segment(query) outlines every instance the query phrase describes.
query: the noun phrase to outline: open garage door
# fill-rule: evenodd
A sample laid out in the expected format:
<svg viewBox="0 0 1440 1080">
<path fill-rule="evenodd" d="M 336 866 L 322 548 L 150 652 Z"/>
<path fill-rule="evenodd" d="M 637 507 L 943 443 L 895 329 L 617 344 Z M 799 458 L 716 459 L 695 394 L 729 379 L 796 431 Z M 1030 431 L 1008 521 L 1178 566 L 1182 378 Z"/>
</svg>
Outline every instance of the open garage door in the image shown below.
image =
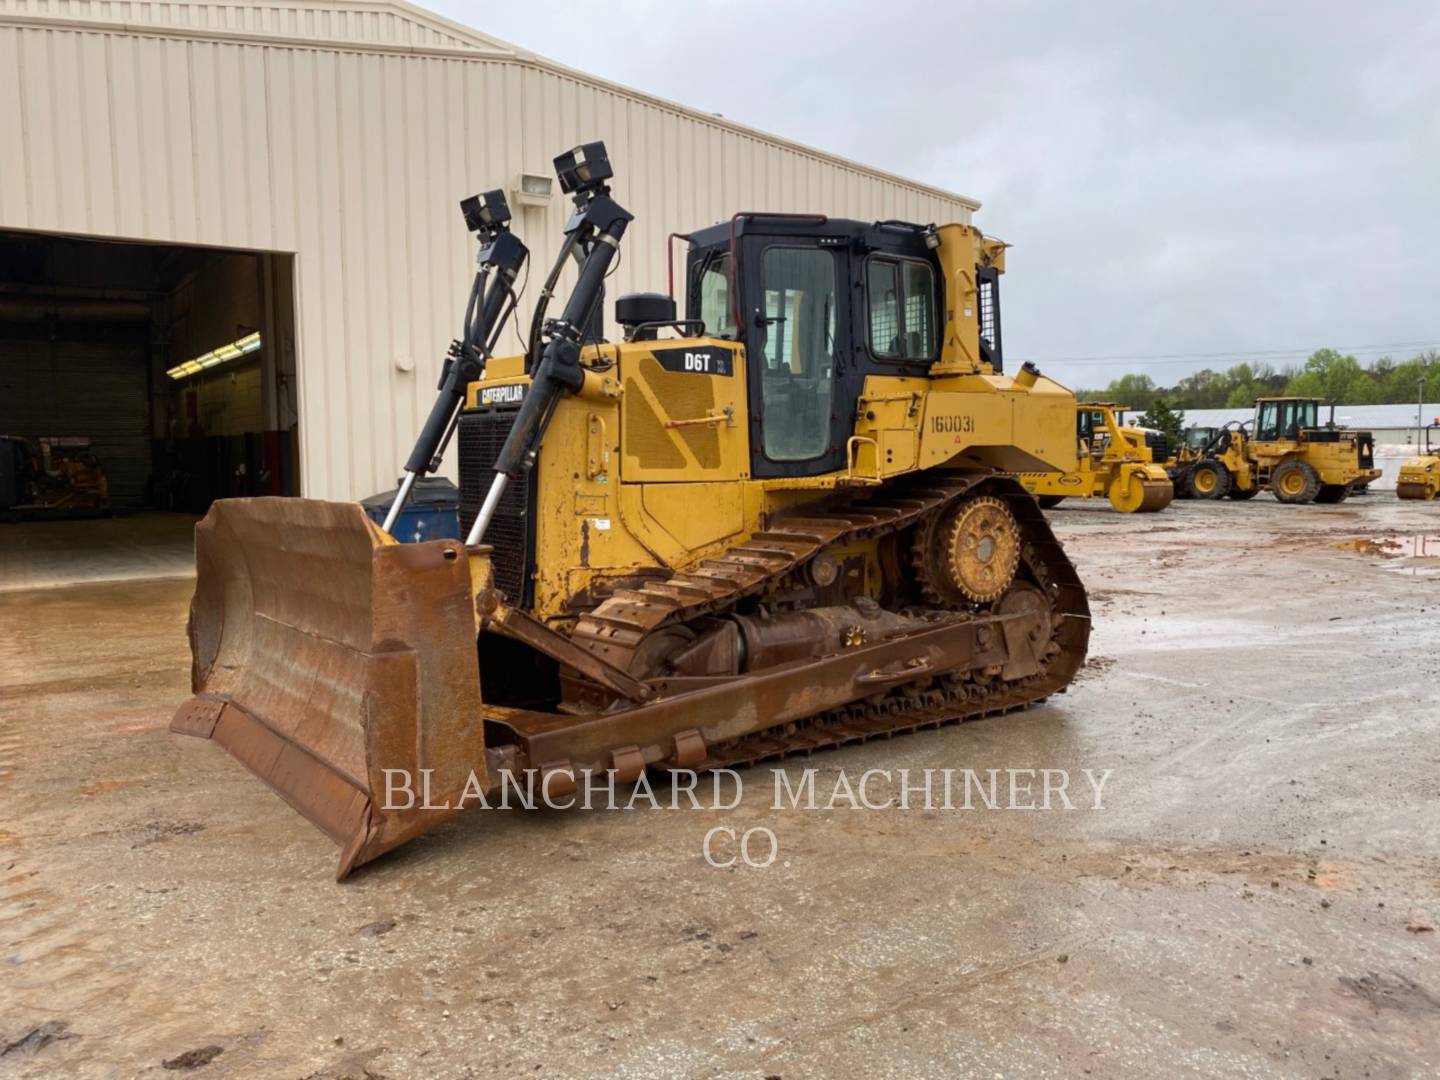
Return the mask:
<svg viewBox="0 0 1440 1080">
<path fill-rule="evenodd" d="M 216 497 L 298 493 L 297 431 L 294 368 L 293 258 L 289 255 L 122 242 L 15 232 L 0 234 L 0 436 L 4 436 L 0 509 L 13 521 L 152 509 L 202 513 Z"/>
<path fill-rule="evenodd" d="M 27 232 L 0 232 L 0 531 L 0 553 L 30 552 L 46 564 L 62 560 L 72 536 L 93 562 L 107 537 L 145 562 L 145 553 L 167 545 L 188 563 L 191 525 L 217 497 L 299 494 L 299 478 L 292 255 L 115 241 Z M 40 522 L 104 518 L 114 523 L 80 532 L 38 526 Z M 11 585 L 35 578 L 7 561 Z"/>
</svg>

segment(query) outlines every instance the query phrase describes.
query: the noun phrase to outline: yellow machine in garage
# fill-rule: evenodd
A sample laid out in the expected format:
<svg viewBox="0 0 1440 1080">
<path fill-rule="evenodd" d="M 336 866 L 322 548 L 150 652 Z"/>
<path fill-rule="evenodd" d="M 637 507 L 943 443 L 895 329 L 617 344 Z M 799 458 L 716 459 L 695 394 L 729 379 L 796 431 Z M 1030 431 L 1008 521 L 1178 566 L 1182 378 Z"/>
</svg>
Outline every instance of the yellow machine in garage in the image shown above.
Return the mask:
<svg viewBox="0 0 1440 1080">
<path fill-rule="evenodd" d="M 1119 512 L 1159 512 L 1171 503 L 1174 489 L 1164 466 L 1156 463 L 1152 434 L 1141 428 L 1123 426 L 1118 418 L 1127 407 L 1108 403 L 1085 402 L 1076 404 L 1076 448 L 1072 467 L 1062 472 L 1021 473 L 1019 479 L 1045 509 L 1056 506 L 1067 497 L 1106 497 Z M 1165 456 L 1162 444 L 1159 456 Z"/>
<path fill-rule="evenodd" d="M 1433 433 L 1440 432 L 1440 421 L 1434 421 L 1424 432 L 1423 453 L 1405 460 L 1398 476 L 1397 495 L 1401 500 L 1433 500 L 1440 491 L 1440 438 L 1432 438 Z"/>
<path fill-rule="evenodd" d="M 1278 501 L 1289 503 L 1337 503 L 1381 476 L 1374 466 L 1373 437 L 1370 432 L 1347 430 L 1335 427 L 1333 404 L 1329 423 L 1322 427 L 1318 421 L 1319 401 L 1313 398 L 1258 398 L 1253 421 L 1228 424 L 1218 430 L 1193 460 L 1178 471 L 1176 482 L 1185 484 L 1189 497 L 1200 499 L 1248 499 L 1268 488 Z"/>
<path fill-rule="evenodd" d="M 500 329 L 517 304 L 512 285 L 526 258 L 499 191 L 461 204 L 482 247 L 465 322 L 385 527 L 374 526 L 357 505 L 282 498 L 219 501 L 197 529 L 197 583 L 190 621 L 195 696 L 177 712 L 174 729 L 218 740 L 342 846 L 340 875 L 431 827 L 508 780 L 563 797 L 597 771 L 629 783 L 650 767 L 714 768 L 1006 711 L 1063 690 L 1083 662 L 1090 625 L 1085 591 L 1034 501 L 1009 474 L 1069 467 L 1074 457 L 1074 396 L 1030 367 L 1004 372 L 997 291 L 1005 248 L 968 225 L 929 226 L 752 212 L 689 235 L 682 319 L 671 296 L 644 293 L 618 299 L 623 342 L 594 340 L 602 289 L 631 216 L 612 198 L 604 146 L 590 143 L 555 160 L 562 188 L 576 201 L 560 253 L 541 291 L 524 356 L 491 357 Z M 388 534 L 416 478 L 434 470 L 454 435 L 467 540 L 399 544 Z M 562 266 L 575 259 L 578 281 L 557 318 L 546 312 Z"/>
</svg>

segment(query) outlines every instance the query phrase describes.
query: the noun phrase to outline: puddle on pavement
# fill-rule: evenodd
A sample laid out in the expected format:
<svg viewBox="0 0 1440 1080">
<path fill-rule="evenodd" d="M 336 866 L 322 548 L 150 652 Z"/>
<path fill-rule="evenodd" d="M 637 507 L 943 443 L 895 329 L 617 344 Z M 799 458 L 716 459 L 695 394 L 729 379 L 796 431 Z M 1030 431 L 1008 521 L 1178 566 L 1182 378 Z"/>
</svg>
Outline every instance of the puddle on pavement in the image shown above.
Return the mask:
<svg viewBox="0 0 1440 1080">
<path fill-rule="evenodd" d="M 1335 549 L 1380 557 L 1388 561 L 1383 565 L 1386 570 L 1418 576 L 1440 576 L 1440 534 L 1415 534 L 1355 538 L 1334 544 Z"/>
</svg>

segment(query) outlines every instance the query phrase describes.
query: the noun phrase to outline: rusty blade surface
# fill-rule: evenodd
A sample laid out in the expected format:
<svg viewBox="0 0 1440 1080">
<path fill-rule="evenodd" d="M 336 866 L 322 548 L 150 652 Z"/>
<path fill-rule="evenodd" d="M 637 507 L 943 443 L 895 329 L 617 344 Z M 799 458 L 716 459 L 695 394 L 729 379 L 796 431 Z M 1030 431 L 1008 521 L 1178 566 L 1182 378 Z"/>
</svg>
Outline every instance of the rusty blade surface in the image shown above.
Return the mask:
<svg viewBox="0 0 1440 1080">
<path fill-rule="evenodd" d="M 171 730 L 215 739 L 343 848 L 337 877 L 446 819 L 454 811 L 386 810 L 386 770 L 430 771 L 433 800 L 453 803 L 472 772 L 487 787 L 470 569 L 463 546 L 452 540 L 400 546 L 388 541 L 355 504 L 284 498 L 219 500 L 196 529 L 197 584 L 189 622 L 194 698 L 180 707 Z"/>
</svg>

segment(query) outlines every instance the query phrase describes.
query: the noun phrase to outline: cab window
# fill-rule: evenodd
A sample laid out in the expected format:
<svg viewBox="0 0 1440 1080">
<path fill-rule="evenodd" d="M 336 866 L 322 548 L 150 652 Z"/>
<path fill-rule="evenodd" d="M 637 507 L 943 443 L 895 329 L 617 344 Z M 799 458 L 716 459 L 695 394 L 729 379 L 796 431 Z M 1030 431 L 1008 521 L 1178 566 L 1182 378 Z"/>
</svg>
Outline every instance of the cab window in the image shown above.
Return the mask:
<svg viewBox="0 0 1440 1080">
<path fill-rule="evenodd" d="M 764 251 L 761 262 L 763 313 L 760 321 L 764 336 L 760 356 L 764 455 L 774 461 L 802 461 L 818 457 L 829 451 L 834 370 L 834 346 L 837 305 L 835 256 L 825 249 L 772 246 Z"/>
<path fill-rule="evenodd" d="M 1260 441 L 1276 441 L 1279 437 L 1278 402 L 1271 401 L 1261 403 L 1255 427 L 1255 438 Z"/>
<path fill-rule="evenodd" d="M 712 258 L 704 264 L 699 277 L 699 318 L 704 322 L 706 333 L 711 336 L 733 339 L 737 336 L 729 288 L 730 256 L 726 253 Z"/>
<path fill-rule="evenodd" d="M 868 262 L 867 279 L 870 351 L 876 358 L 899 360 L 932 360 L 936 346 L 936 293 L 933 272 L 928 264 L 915 260 L 872 256 Z"/>
</svg>

